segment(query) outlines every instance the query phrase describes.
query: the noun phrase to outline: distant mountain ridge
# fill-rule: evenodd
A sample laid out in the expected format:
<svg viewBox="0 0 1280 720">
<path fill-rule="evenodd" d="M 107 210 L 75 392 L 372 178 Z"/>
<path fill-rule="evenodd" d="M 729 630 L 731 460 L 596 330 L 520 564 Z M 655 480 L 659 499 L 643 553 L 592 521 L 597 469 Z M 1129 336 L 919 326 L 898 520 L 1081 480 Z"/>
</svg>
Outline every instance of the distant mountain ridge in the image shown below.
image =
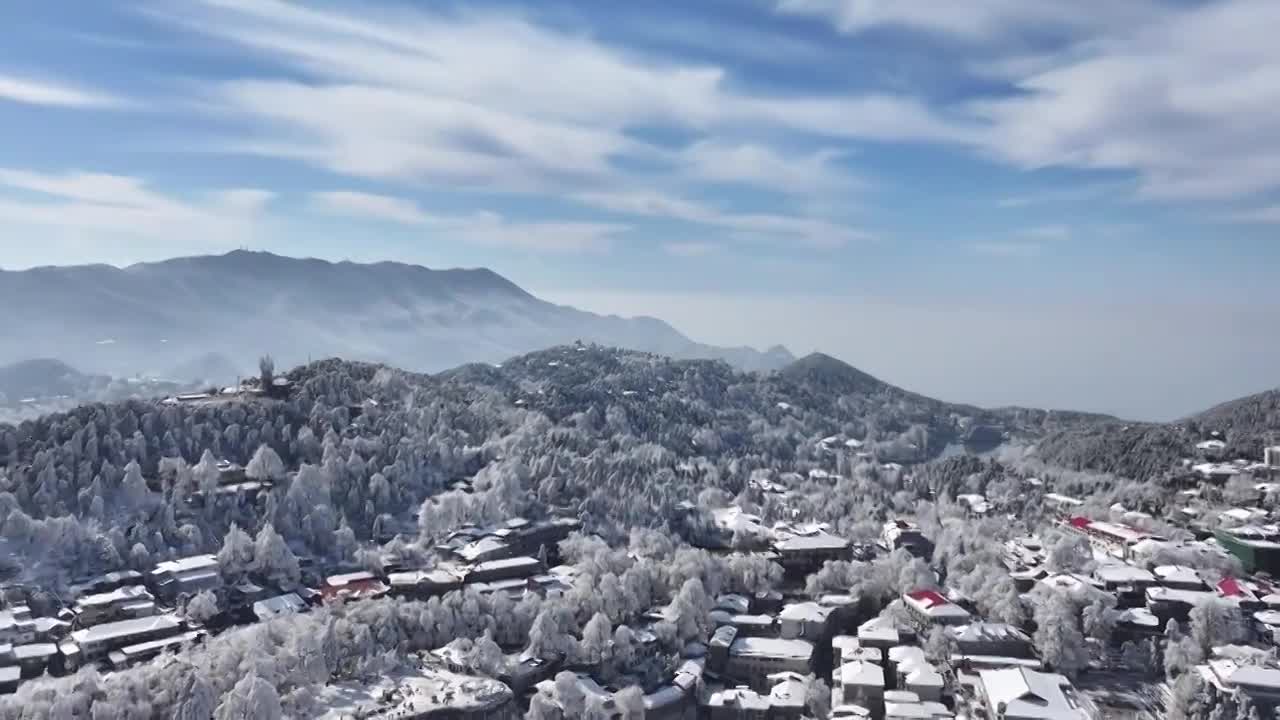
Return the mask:
<svg viewBox="0 0 1280 720">
<path fill-rule="evenodd" d="M 1160 476 L 1181 459 L 1196 457 L 1196 444 L 1209 438 L 1211 433 L 1219 433 L 1226 443 L 1224 458 L 1261 461 L 1265 447 L 1280 444 L 1280 389 L 1273 389 L 1229 401 L 1171 423 L 1132 423 L 1117 421 L 1068 428 L 1048 435 L 1037 444 L 1034 454 L 1048 463 L 1073 469 L 1106 472 L 1141 480 Z"/>
<path fill-rule="evenodd" d="M 424 371 L 436 371 L 473 361 L 498 362 L 510 356 L 576 340 L 620 346 L 682 358 L 721 359 L 746 370 L 773 370 L 795 359 L 784 349 L 722 348 L 695 342 L 657 318 L 604 316 L 543 301 L 489 269 L 434 269 L 394 262 L 366 264 L 291 258 L 262 252 L 236 251 L 222 255 L 187 257 L 120 268 L 104 265 L 35 268 L 23 271 L 0 271 L 0 303 L 22 308 L 6 331 L 14 341 L 0 346 L 0 364 L 40 356 L 64 358 L 83 369 L 119 375 L 147 372 L 162 375 L 202 357 L 224 356 L 226 367 L 254 367 L 257 353 L 272 352 L 283 367 L 329 355 L 356 358 Z"/>
<path fill-rule="evenodd" d="M 85 375 L 61 361 L 49 358 L 35 358 L 0 367 L 0 399 L 4 399 L 0 404 L 19 402 L 24 399 L 60 396 L 73 396 L 82 392 L 93 383 L 95 379 Z"/>
</svg>

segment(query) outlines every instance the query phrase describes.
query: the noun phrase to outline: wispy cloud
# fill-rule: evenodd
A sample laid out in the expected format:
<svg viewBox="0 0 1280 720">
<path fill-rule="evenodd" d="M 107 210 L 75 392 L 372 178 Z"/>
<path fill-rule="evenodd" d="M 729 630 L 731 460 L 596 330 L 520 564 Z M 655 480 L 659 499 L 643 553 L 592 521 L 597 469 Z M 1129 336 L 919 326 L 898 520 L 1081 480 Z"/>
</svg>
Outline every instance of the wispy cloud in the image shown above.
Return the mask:
<svg viewBox="0 0 1280 720">
<path fill-rule="evenodd" d="M 1003 99 L 972 103 L 971 109 L 990 123 L 989 151 L 1015 165 L 1032 168 L 1052 166 L 1133 171 L 1140 179 L 1139 192 L 1146 197 L 1165 200 L 1234 198 L 1280 187 L 1280 117 L 1273 111 L 1280 99 L 1280 48 L 1270 31 L 1280 23 L 1280 5 L 1264 0 L 1226 0 L 1214 3 L 1168 7 L 1148 22 L 1121 26 L 1052 64 L 1015 79 L 1021 94 Z"/>
<path fill-rule="evenodd" d="M 732 231 L 736 235 L 782 243 L 789 243 L 821 248 L 839 247 L 850 243 L 871 240 L 869 233 L 825 220 L 806 217 L 763 213 L 740 213 L 723 211 L 708 205 L 653 191 L 603 191 L 577 193 L 572 199 L 589 206 L 617 213 L 641 217 L 663 217 Z"/>
<path fill-rule="evenodd" d="M 776 189 L 795 194 L 838 192 L 845 193 L 862 191 L 870 186 L 871 182 L 839 166 L 838 162 L 847 153 L 833 148 L 810 153 L 787 153 L 765 145 L 738 143 L 711 140 L 697 142 L 684 149 L 678 158 L 686 174 L 699 180 L 715 182 L 732 182 Z"/>
<path fill-rule="evenodd" d="M 513 221 L 496 212 L 482 211 L 458 215 L 438 215 L 425 212 L 412 200 L 393 196 L 353 191 L 325 191 L 311 194 L 312 206 L 325 213 L 345 215 L 350 217 L 390 222 L 419 228 L 450 241 L 552 252 L 578 252 L 607 250 L 618 235 L 629 229 L 625 224 L 552 220 L 528 221 Z"/>
<path fill-rule="evenodd" d="M 268 60 L 267 71 L 215 84 L 208 100 L 245 128 L 233 147 L 239 151 L 305 162 L 333 173 L 380 180 L 551 194 L 635 185 L 637 165 L 660 169 L 672 183 L 748 185 L 789 195 L 861 190 L 867 181 L 840 161 L 843 152 L 823 147 L 842 140 L 932 139 L 976 143 L 976 129 L 942 119 L 917 99 L 887 95 L 779 95 L 745 90 L 726 67 L 650 56 L 602 43 L 589 36 L 490 13 L 444 13 L 421 9 L 390 14 L 373 7 L 359 14 L 270 1 L 207 1 L 163 8 L 162 17 Z M 696 134 L 700 140 L 683 147 L 654 144 L 640 131 L 655 127 Z"/>
<path fill-rule="evenodd" d="M 0 73 L 0 101 L 7 101 L 31 105 L 72 108 L 122 108 L 127 106 L 128 102 L 122 98 L 106 93 L 77 87 L 56 81 Z"/>
<path fill-rule="evenodd" d="M 1044 248 L 1042 243 L 1030 241 L 992 241 L 974 243 L 970 248 L 976 253 L 988 256 L 1010 258 L 1022 258 L 1039 256 Z"/>
<path fill-rule="evenodd" d="M 223 188 L 183 197 L 155 190 L 139 177 L 77 171 L 59 174 L 0 168 L 0 218 L 14 235 L 28 238 L 26 246 L 47 248 L 55 241 L 69 247 L 94 246 L 110 243 L 129 247 L 121 256 L 140 260 L 142 245 L 154 249 L 153 259 L 187 252 L 235 248 L 252 238 L 274 193 L 254 188 Z M 67 258 L 73 262 L 83 262 L 84 254 Z"/>
<path fill-rule="evenodd" d="M 776 7 L 780 12 L 818 17 L 829 21 L 841 32 L 853 34 L 884 27 L 903 28 L 977 41 L 1036 27 L 1085 31 L 1121 21 L 1142 19 L 1154 11 L 1155 4 L 1146 0 L 1129 0 L 1119 3 L 1108 0 L 1079 0 L 1074 3 L 1063 3 L 1056 0 L 968 0 L 964 2 L 936 2 L 932 0 L 777 0 Z"/>
<path fill-rule="evenodd" d="M 1280 188 L 1280 116 L 1273 110 L 1280 101 L 1280 49 L 1272 30 L 1280 24 L 1280 4 L 1267 0 L 1222 0 L 1206 3 L 1183 3 L 1160 0 L 1059 2 L 1055 0 L 978 0 L 956 3 L 909 0 L 870 2 L 863 0 L 777 0 L 779 12 L 819 17 L 850 34 L 885 28 L 909 29 L 947 36 L 972 49 L 971 71 L 1010 83 L 1015 91 L 963 103 L 945 115 L 977 124 L 979 139 L 963 134 L 952 141 L 978 144 L 990 155 L 1017 167 L 1031 169 L 1051 167 L 1131 172 L 1140 180 L 1136 192 L 1143 198 L 1164 201 L 1234 199 Z M 1029 203 L 1026 197 L 1008 199 L 1003 206 L 1019 207 Z M 937 132 L 921 133 L 918 127 L 910 135 L 945 140 Z M 1015 36 L 1037 37 L 1037 44 L 1012 40 Z"/>
<path fill-rule="evenodd" d="M 1059 241 L 1069 239 L 1072 234 L 1071 229 L 1063 225 L 1046 225 L 1023 229 L 1017 233 L 1019 237 L 1029 240 L 1042 241 Z"/>
<path fill-rule="evenodd" d="M 694 241 L 688 242 L 672 242 L 663 244 L 663 249 L 670 255 L 683 258 L 689 258 L 700 257 L 716 253 L 721 250 L 721 246 L 714 243 Z"/>
<path fill-rule="evenodd" d="M 1223 217 L 1226 221 L 1245 224 L 1280 224 L 1280 205 L 1274 205 L 1226 214 Z"/>
<path fill-rule="evenodd" d="M 314 192 L 312 199 L 314 205 L 324 211 L 346 215 L 411 225 L 426 224 L 430 218 L 414 203 L 406 199 L 377 194 L 349 191 Z"/>
</svg>

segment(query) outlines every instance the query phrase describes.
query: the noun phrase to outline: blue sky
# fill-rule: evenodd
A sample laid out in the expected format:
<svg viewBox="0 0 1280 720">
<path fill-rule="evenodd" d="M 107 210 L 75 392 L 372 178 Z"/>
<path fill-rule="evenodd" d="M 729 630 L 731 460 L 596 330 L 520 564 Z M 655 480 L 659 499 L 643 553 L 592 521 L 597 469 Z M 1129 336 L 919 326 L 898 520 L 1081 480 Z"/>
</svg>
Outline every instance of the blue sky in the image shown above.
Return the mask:
<svg viewBox="0 0 1280 720">
<path fill-rule="evenodd" d="M 780 339 L 861 358 L 865 345 L 830 317 L 796 338 L 794 326 L 761 327 L 724 314 L 696 324 L 679 310 L 733 296 L 800 302 L 800 297 L 935 307 L 944 326 L 946 308 L 1088 307 L 1114 308 L 1251 305 L 1276 303 L 1280 262 L 1280 44 L 1280 5 L 1270 0 L 970 0 L 783 0 L 283 3 L 266 0 L 191 0 L 184 2 L 0 4 L 0 218 L 5 227 L 0 267 L 101 262 L 117 264 L 246 247 L 338 259 L 397 259 L 434 266 L 488 266 L 547 296 L 643 314 L 658 295 L 681 300 L 667 319 L 712 341 L 735 339 L 761 345 Z M 994 389 L 923 387 L 978 402 L 1004 400 Z M 904 383 L 925 377 L 889 357 L 873 369 Z M 1251 374 L 1213 392 L 1271 386 L 1275 380 Z"/>
</svg>

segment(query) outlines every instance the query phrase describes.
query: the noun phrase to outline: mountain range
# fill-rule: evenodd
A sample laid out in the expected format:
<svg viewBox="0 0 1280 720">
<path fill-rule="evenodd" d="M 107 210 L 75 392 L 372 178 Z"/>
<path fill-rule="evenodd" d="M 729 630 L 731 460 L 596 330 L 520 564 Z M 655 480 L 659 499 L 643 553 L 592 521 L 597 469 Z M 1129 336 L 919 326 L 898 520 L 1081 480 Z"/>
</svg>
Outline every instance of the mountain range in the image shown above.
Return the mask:
<svg viewBox="0 0 1280 720">
<path fill-rule="evenodd" d="M 724 348 L 695 342 L 658 318 L 600 315 L 544 301 L 488 269 L 433 269 L 392 262 L 365 264 L 294 258 L 243 250 L 217 256 L 187 257 L 120 268 L 104 265 L 38 268 L 0 272 L 0 303 L 23 311 L 8 318 L 7 342 L 0 346 L 0 365 L 42 356 L 62 359 L 83 371 L 123 376 L 143 373 L 187 380 L 209 370 L 255 372 L 257 355 L 270 352 L 282 367 L 330 355 L 377 362 L 431 373 L 470 362 L 498 362 L 513 355 L 580 340 L 664 354 L 676 358 L 722 359 L 743 370 L 773 370 L 795 359 L 786 349 Z"/>
</svg>

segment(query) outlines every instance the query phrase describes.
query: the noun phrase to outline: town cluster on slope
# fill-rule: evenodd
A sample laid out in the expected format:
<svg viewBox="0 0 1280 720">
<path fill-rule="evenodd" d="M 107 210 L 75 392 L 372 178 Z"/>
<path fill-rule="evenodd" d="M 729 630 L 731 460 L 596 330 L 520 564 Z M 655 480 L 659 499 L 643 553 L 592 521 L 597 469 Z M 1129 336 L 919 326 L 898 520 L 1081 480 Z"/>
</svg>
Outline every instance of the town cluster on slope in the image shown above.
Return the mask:
<svg viewBox="0 0 1280 720">
<path fill-rule="evenodd" d="M 1196 697 L 1270 716 L 1266 679 L 1275 668 L 1256 607 L 1234 597 L 1271 595 L 1269 579 L 1215 537 L 1175 528 L 1152 506 L 1109 508 L 1046 475 L 1043 482 L 963 456 L 943 464 L 962 471 L 957 481 L 939 482 L 931 465 L 904 466 L 890 460 L 924 442 L 920 428 L 814 416 L 809 395 L 770 395 L 768 420 L 714 397 L 721 370 L 616 356 L 617 365 L 650 363 L 680 390 L 627 375 L 616 366 L 573 365 L 582 348 L 523 360 L 551 377 L 469 369 L 493 385 L 448 380 L 415 389 L 392 372 L 337 363 L 302 380 L 293 401 L 193 399 L 138 413 L 109 408 L 0 434 L 0 451 L 22 462 L 5 481 L 4 541 L 47 538 L 61 506 L 121 535 L 112 567 L 135 566 L 140 573 L 66 594 L 56 582 L 36 594 L 15 586 L 11 611 L 72 623 L 71 633 L 140 620 L 166 637 L 126 637 L 133 645 L 79 652 L 81 666 L 108 664 L 113 672 L 23 683 L 13 701 L 0 697 L 0 719 L 102 680 L 91 699 L 146 696 L 138 688 L 179 687 L 182 700 L 212 696 L 231 708 L 243 697 L 274 699 L 293 717 L 330 712 L 405 718 L 428 712 L 455 716 L 640 717 L 1091 717 L 1121 703 L 1109 681 L 1120 676 L 1145 711 L 1197 718 Z M 165 509 L 137 502 L 144 514 L 108 516 L 91 492 L 79 497 L 75 461 L 105 454 L 126 471 L 102 470 L 103 482 L 122 495 L 164 492 Z M 158 650 L 158 662 L 112 664 L 112 651 L 202 633 Z M 174 539 L 204 528 L 223 548 L 214 556 L 175 550 Z M 263 676 L 204 678 L 204 667 L 262 668 Z M 86 603 L 86 629 L 59 615 L 89 595 L 106 595 Z M 222 449 L 245 466 L 242 480 L 264 483 L 242 491 L 237 465 L 215 461 Z M 165 452 L 207 457 L 193 471 Z M 1216 503 L 1222 489 L 1205 482 L 1201 503 Z M 503 683 L 511 693 L 488 693 L 479 676 Z M 497 702 L 470 707 L 470 687 Z M 83 636 L 118 643 L 113 627 Z M 579 402 L 583 393 L 609 397 L 606 405 Z M 172 705 L 156 705 L 155 716 L 178 716 Z M 501 401 L 519 395 L 532 410 Z"/>
</svg>

